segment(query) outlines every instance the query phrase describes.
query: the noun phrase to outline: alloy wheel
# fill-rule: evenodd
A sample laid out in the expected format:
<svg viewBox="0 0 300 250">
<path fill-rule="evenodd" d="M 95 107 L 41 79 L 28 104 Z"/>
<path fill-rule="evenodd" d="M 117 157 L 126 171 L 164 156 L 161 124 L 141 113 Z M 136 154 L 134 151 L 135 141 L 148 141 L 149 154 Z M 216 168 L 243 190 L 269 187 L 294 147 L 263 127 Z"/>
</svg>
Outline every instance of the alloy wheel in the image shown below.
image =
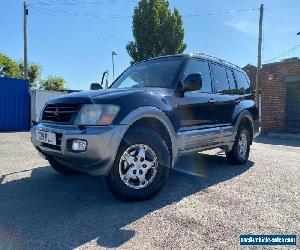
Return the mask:
<svg viewBox="0 0 300 250">
<path fill-rule="evenodd" d="M 154 179 L 157 173 L 158 162 L 157 157 L 153 149 L 151 149 L 148 145 L 142 144 L 134 144 L 126 149 L 122 155 L 120 159 L 119 166 L 119 171 L 120 177 L 124 184 L 131 188 L 136 189 L 141 189 L 147 187 Z"/>
<path fill-rule="evenodd" d="M 240 135 L 238 145 L 238 150 L 241 158 L 245 158 L 245 157 L 247 153 L 248 145 L 248 141 L 247 136 L 245 132 L 242 132 Z"/>
</svg>

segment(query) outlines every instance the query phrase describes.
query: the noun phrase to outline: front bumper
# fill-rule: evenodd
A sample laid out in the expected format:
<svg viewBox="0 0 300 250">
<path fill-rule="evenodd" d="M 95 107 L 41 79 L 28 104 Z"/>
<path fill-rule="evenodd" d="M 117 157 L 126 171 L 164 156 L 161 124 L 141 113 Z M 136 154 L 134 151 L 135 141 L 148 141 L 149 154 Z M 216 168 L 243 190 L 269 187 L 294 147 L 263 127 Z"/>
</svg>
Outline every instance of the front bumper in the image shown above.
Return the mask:
<svg viewBox="0 0 300 250">
<path fill-rule="evenodd" d="M 93 175 L 106 175 L 108 174 L 116 156 L 119 145 L 128 127 L 127 125 L 94 126 L 88 126 L 80 130 L 78 126 L 68 125 L 61 125 L 44 123 L 40 123 L 32 128 L 31 131 L 32 143 L 41 154 L 46 158 L 52 157 L 66 166 Z M 41 142 L 36 139 L 36 131 L 39 130 L 56 133 L 60 145 L 54 147 Z M 74 152 L 67 147 L 67 143 L 73 139 L 82 139 L 87 141 L 87 149 L 83 152 Z"/>
</svg>

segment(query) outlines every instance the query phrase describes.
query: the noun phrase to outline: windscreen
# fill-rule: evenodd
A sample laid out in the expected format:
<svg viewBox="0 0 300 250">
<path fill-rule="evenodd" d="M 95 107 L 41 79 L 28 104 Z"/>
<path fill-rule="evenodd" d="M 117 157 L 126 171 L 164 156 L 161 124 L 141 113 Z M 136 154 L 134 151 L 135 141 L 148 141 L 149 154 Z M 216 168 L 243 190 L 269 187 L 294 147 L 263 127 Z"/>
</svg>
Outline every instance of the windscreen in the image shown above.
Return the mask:
<svg viewBox="0 0 300 250">
<path fill-rule="evenodd" d="M 172 57 L 155 59 L 140 63 L 132 66 L 125 71 L 114 83 L 110 88 L 122 88 L 145 87 L 153 87 L 170 88 L 174 88 L 177 76 L 181 67 L 180 67 L 183 62 L 183 58 L 178 56 Z"/>
</svg>

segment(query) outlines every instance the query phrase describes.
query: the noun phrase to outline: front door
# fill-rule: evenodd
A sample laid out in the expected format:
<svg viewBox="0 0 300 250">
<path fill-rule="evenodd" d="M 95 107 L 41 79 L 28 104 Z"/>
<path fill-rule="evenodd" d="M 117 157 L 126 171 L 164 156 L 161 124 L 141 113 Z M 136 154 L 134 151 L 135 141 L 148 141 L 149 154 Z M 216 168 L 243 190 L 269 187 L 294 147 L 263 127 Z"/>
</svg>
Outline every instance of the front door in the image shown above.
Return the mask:
<svg viewBox="0 0 300 250">
<path fill-rule="evenodd" d="M 220 141 L 220 129 L 217 125 L 218 119 L 215 111 L 216 107 L 212 86 L 211 75 L 208 62 L 200 59 L 192 58 L 188 63 L 183 76 L 183 80 L 188 74 L 200 73 L 202 77 L 202 89 L 195 91 L 189 91 L 184 93 L 184 97 L 177 97 L 177 106 L 175 113 L 178 120 L 179 128 L 182 138 L 182 146 L 183 150 L 193 150 L 196 148 L 204 148 L 218 145 Z"/>
<path fill-rule="evenodd" d="M 200 59 L 192 58 L 188 63 L 183 76 L 183 80 L 188 74 L 199 73 L 202 75 L 202 89 L 195 91 L 189 91 L 184 93 L 184 97 L 177 97 L 177 107 L 175 111 L 179 127 L 179 129 L 187 129 L 187 130 L 207 127 L 208 126 L 212 126 L 217 123 L 217 118 L 214 111 L 215 105 L 213 98 L 212 84 L 210 71 L 208 62 Z"/>
</svg>

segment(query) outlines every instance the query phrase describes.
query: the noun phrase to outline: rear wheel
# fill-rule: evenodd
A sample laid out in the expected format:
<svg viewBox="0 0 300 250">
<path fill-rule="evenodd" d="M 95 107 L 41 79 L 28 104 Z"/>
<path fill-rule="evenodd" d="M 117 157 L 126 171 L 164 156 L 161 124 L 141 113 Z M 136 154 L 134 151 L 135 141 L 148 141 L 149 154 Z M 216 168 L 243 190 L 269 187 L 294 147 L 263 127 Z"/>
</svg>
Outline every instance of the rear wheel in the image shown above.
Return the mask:
<svg viewBox="0 0 300 250">
<path fill-rule="evenodd" d="M 142 200 L 150 198 L 160 191 L 168 175 L 170 163 L 170 158 L 168 148 L 166 144 L 158 134 L 150 129 L 140 127 L 131 130 L 122 141 L 110 174 L 105 178 L 109 189 L 114 195 L 123 200 Z"/>
<path fill-rule="evenodd" d="M 73 169 L 67 167 L 60 163 L 56 160 L 53 158 L 48 158 L 48 160 L 50 164 L 53 169 L 61 174 L 66 175 L 75 175 L 82 174 L 82 173 Z"/>
<path fill-rule="evenodd" d="M 237 132 L 236 138 L 233 147 L 231 151 L 226 152 L 226 157 L 229 162 L 234 164 L 241 165 L 246 163 L 249 157 L 250 149 L 250 140 L 251 140 L 249 128 L 246 126 L 240 126 Z"/>
</svg>

